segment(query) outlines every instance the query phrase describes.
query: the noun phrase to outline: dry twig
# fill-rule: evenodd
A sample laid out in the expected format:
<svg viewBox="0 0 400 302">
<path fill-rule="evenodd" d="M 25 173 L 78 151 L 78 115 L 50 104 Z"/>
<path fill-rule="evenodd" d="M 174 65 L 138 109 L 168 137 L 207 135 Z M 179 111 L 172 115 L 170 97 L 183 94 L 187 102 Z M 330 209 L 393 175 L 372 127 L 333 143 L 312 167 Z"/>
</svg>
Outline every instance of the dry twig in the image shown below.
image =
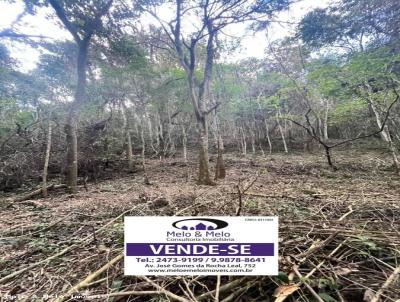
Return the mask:
<svg viewBox="0 0 400 302">
<path fill-rule="evenodd" d="M 94 280 L 100 275 L 122 259 L 124 255 L 121 253 L 110 261 L 101 267 L 101 268 L 94 272 L 90 274 L 83 280 L 78 283 L 65 293 L 55 300 L 53 301 L 56 302 L 61 302 L 66 300 L 64 299 L 70 298 L 68 297 L 76 292 L 77 292 L 82 288 L 86 286 Z"/>
</svg>

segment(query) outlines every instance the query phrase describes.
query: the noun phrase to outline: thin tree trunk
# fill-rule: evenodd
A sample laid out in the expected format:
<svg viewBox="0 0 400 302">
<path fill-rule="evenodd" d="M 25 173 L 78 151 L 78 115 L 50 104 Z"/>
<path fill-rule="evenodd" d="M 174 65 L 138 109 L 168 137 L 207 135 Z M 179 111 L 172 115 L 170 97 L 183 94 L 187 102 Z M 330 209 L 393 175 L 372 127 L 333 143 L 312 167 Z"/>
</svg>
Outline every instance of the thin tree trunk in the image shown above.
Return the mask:
<svg viewBox="0 0 400 302">
<path fill-rule="evenodd" d="M 160 111 L 159 116 L 160 114 L 159 129 L 159 133 L 158 131 L 159 137 L 158 136 L 159 145 L 159 150 L 160 160 L 161 160 L 166 157 L 165 156 L 166 144 L 165 129 L 164 124 L 164 120 Z"/>
<path fill-rule="evenodd" d="M 156 153 L 157 153 L 157 152 L 154 146 L 153 137 L 153 129 L 152 122 L 150 118 L 150 117 L 147 116 L 148 125 L 149 133 L 150 146 L 152 150 Z"/>
<path fill-rule="evenodd" d="M 51 121 L 49 120 L 47 135 L 47 140 L 45 157 L 43 170 L 42 177 L 42 193 L 43 197 L 47 197 L 48 194 L 47 189 L 47 185 L 48 167 L 49 163 L 50 155 L 52 140 L 52 130 Z"/>
<path fill-rule="evenodd" d="M 77 193 L 77 182 L 78 168 L 77 164 L 78 160 L 77 155 L 78 150 L 77 143 L 77 133 L 75 117 L 69 117 L 66 125 L 65 126 L 66 137 L 67 149 L 67 180 L 66 178 L 67 186 L 67 191 L 70 193 Z"/>
<path fill-rule="evenodd" d="M 148 178 L 146 167 L 145 154 L 146 150 L 145 137 L 144 133 L 143 120 L 141 124 L 140 134 L 142 146 L 142 153 L 141 151 L 142 159 L 142 164 L 144 176 L 144 184 L 149 185 L 150 185 L 150 182 Z"/>
<path fill-rule="evenodd" d="M 277 123 L 281 136 L 284 148 L 285 153 L 288 153 L 288 150 L 284 134 L 282 127 L 280 123 L 280 109 L 276 115 L 276 119 Z"/>
<path fill-rule="evenodd" d="M 77 82 L 77 86 L 74 101 L 71 105 L 65 127 L 67 148 L 67 190 L 71 193 L 77 193 L 78 164 L 78 153 L 77 130 L 77 122 L 79 115 L 79 110 L 85 99 L 86 81 L 87 56 L 89 40 L 84 40 L 78 44 L 79 52 L 78 50 L 77 71 L 78 77 Z"/>
<path fill-rule="evenodd" d="M 253 155 L 257 154 L 256 153 L 256 145 L 258 141 L 263 157 L 265 155 L 260 142 L 259 131 L 258 132 L 257 121 L 255 115 L 255 113 L 252 105 L 251 104 L 252 118 L 252 126 L 251 124 L 249 128 L 252 136 L 252 143 Z"/>
<path fill-rule="evenodd" d="M 185 126 L 182 121 L 181 127 L 182 133 L 182 142 L 183 154 L 183 158 L 186 170 L 184 175 L 186 180 L 186 183 L 189 179 L 189 169 L 187 155 L 187 133 L 185 127 Z"/>
<path fill-rule="evenodd" d="M 324 119 L 324 126 L 323 124 L 324 128 L 323 130 L 324 134 L 324 139 L 327 140 L 329 139 L 328 134 L 328 124 L 329 108 L 329 102 L 330 101 L 326 100 L 326 105 Z"/>
<path fill-rule="evenodd" d="M 167 114 L 169 114 L 168 127 L 168 141 L 169 151 L 167 151 L 169 157 L 170 156 L 174 156 L 174 155 L 176 152 L 175 141 L 172 135 L 171 135 L 174 130 L 174 126 L 171 119 L 170 113 Z"/>
<path fill-rule="evenodd" d="M 265 131 L 265 136 L 266 136 L 269 148 L 269 154 L 272 154 L 272 145 L 269 133 L 269 128 L 267 120 L 265 116 L 263 114 L 263 119 Z M 257 99 L 258 107 L 261 113 L 261 105 L 259 99 L 259 98 Z"/>
<path fill-rule="evenodd" d="M 330 150 L 330 148 L 328 146 L 324 145 L 326 157 L 327 159 L 328 164 L 335 172 L 337 169 L 337 167 L 333 164 L 331 155 Z"/>
<path fill-rule="evenodd" d="M 253 130 L 253 128 L 252 130 L 250 126 L 249 128 L 249 131 L 251 139 L 251 142 L 252 152 L 254 156 L 256 152 L 255 139 L 255 134 Z"/>
<path fill-rule="evenodd" d="M 317 129 L 319 133 L 319 137 L 323 137 L 323 129 L 324 125 L 323 124 L 320 116 L 318 115 L 316 119 L 317 126 L 316 129 Z"/>
<path fill-rule="evenodd" d="M 247 143 L 245 134 L 243 126 L 240 127 L 241 133 L 241 139 L 242 149 L 242 153 L 245 157 L 247 154 Z"/>
<path fill-rule="evenodd" d="M 134 166 L 133 154 L 132 143 L 131 135 L 129 130 L 127 130 L 126 135 L 127 142 L 126 140 L 127 148 L 127 153 L 128 167 L 129 171 L 134 171 L 135 167 Z"/>
<path fill-rule="evenodd" d="M 265 153 L 262 143 L 262 128 L 261 130 L 259 125 L 257 128 L 257 134 L 258 132 L 257 136 L 259 147 L 263 157 L 264 155 L 265 157 Z"/>
<path fill-rule="evenodd" d="M 215 123 L 215 128 L 217 144 L 217 158 L 215 172 L 215 180 L 220 179 L 224 179 L 226 175 L 226 171 L 223 156 L 224 150 L 224 146 L 220 127 L 216 110 L 215 111 L 214 117 Z"/>
<path fill-rule="evenodd" d="M 264 120 L 265 129 L 266 133 L 266 136 L 269 148 L 269 154 L 272 154 L 272 144 L 269 133 L 269 128 L 268 123 L 265 117 Z"/>
<path fill-rule="evenodd" d="M 393 160 L 394 165 L 397 173 L 400 173 L 400 163 L 398 159 L 397 152 L 396 148 L 390 135 L 389 129 L 387 124 L 385 124 L 383 131 L 380 132 L 380 135 L 383 141 L 385 141 L 388 145 L 389 150 L 391 153 Z M 376 122 L 379 129 L 383 128 L 382 127 L 382 123 L 381 118 L 377 109 L 373 101 L 370 101 L 370 106 L 375 116 Z"/>
<path fill-rule="evenodd" d="M 226 176 L 226 170 L 223 157 L 224 149 L 223 140 L 221 135 L 219 133 L 218 137 L 217 150 L 217 159 L 215 175 L 215 179 L 224 179 Z"/>
<path fill-rule="evenodd" d="M 155 126 L 156 135 L 156 144 L 157 148 L 156 152 L 156 156 L 158 156 L 160 152 L 160 148 L 161 144 L 160 139 L 160 127 L 161 121 L 160 123 L 161 118 L 159 114 L 157 115 L 156 128 Z"/>
<path fill-rule="evenodd" d="M 233 131 L 232 130 L 233 134 L 233 139 L 237 146 L 237 149 L 239 153 L 241 152 L 240 135 L 241 134 L 237 132 L 239 131 L 237 128 L 235 124 L 232 125 Z"/>
<path fill-rule="evenodd" d="M 183 155 L 184 163 L 187 164 L 187 132 L 186 134 L 185 126 L 183 125 L 181 125 L 182 133 L 182 139 Z"/>
<path fill-rule="evenodd" d="M 214 184 L 210 177 L 209 171 L 209 167 L 208 142 L 208 131 L 207 126 L 206 117 L 203 117 L 203 121 L 199 122 L 198 124 L 199 146 L 199 169 L 198 182 L 199 184 L 212 185 Z"/>
<path fill-rule="evenodd" d="M 145 155 L 146 147 L 145 142 L 144 129 L 142 125 L 140 133 L 141 135 L 142 151 L 141 153 L 142 157 L 142 164 L 144 171 L 146 171 L 145 167 L 146 167 L 145 159 Z"/>
<path fill-rule="evenodd" d="M 133 153 L 132 144 L 132 140 L 130 130 L 130 122 L 126 106 L 124 102 L 121 103 L 122 106 L 122 110 L 124 126 L 125 137 L 126 141 L 125 140 L 126 148 L 126 153 L 128 165 L 129 172 L 133 172 L 135 168 L 134 166 Z"/>
</svg>

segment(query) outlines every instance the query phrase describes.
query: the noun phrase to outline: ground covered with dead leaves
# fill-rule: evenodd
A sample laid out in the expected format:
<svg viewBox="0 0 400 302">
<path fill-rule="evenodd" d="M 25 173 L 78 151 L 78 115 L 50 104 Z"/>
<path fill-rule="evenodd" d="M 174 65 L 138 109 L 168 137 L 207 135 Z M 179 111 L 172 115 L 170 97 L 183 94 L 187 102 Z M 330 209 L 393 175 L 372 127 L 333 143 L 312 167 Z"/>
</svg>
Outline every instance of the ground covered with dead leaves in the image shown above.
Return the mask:
<svg viewBox="0 0 400 302">
<path fill-rule="evenodd" d="M 382 153 L 343 152 L 334 153 L 339 172 L 330 171 L 320 154 L 277 154 L 245 158 L 237 154 L 226 154 L 227 178 L 214 186 L 197 186 L 195 180 L 195 155 L 187 168 L 179 158 L 162 161 L 149 159 L 147 169 L 150 186 L 143 183 L 143 171 L 89 184 L 87 192 L 83 187 L 78 194 L 69 195 L 57 190 L 51 191 L 49 198 L 12 202 L 7 195 L 0 201 L 0 296 L 5 301 L 149 301 L 286 301 L 395 301 L 400 299 L 399 267 L 400 253 L 400 177 L 390 168 L 390 158 Z M 239 207 L 237 185 L 243 188 L 253 183 L 243 196 L 240 215 L 278 215 L 280 220 L 280 275 L 276 277 L 217 277 L 198 276 L 180 277 L 136 277 L 123 275 L 123 215 L 198 215 L 211 216 L 236 215 Z"/>
</svg>

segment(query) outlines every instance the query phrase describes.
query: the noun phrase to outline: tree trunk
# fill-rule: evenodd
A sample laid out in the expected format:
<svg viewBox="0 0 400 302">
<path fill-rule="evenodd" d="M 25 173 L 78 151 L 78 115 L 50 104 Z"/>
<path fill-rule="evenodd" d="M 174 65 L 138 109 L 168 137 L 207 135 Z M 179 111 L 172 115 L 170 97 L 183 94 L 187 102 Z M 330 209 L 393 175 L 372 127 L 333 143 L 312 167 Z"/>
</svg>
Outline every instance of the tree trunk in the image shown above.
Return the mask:
<svg viewBox="0 0 400 302">
<path fill-rule="evenodd" d="M 74 101 L 71 105 L 65 127 L 67 148 L 67 190 L 71 193 L 77 193 L 78 164 L 78 153 L 77 130 L 77 123 L 79 116 L 79 110 L 85 99 L 86 81 L 87 56 L 89 40 L 82 40 L 82 42 L 78 44 L 77 75 L 78 75 L 76 91 Z"/>
<path fill-rule="evenodd" d="M 217 158 L 215 172 L 215 180 L 220 179 L 224 179 L 226 176 L 226 171 L 223 157 L 224 149 L 223 140 L 221 135 L 218 130 L 217 147 Z"/>
<path fill-rule="evenodd" d="M 199 147 L 199 168 L 198 183 L 206 185 L 214 185 L 214 182 L 210 179 L 209 167 L 208 144 L 208 129 L 206 119 L 207 118 L 203 116 L 202 121 L 198 122 Z"/>
<path fill-rule="evenodd" d="M 128 167 L 129 172 L 133 172 L 135 168 L 134 163 L 133 157 L 132 140 L 130 130 L 130 122 L 126 106 L 124 102 L 121 102 L 122 108 L 123 119 L 125 136 L 125 144 Z"/>
<path fill-rule="evenodd" d="M 148 115 L 147 117 L 149 133 L 149 137 L 150 145 L 151 149 L 156 153 L 157 156 L 157 152 L 154 146 L 153 135 L 153 128 L 151 119 Z"/>
<path fill-rule="evenodd" d="M 192 39 L 190 45 L 186 45 L 188 52 L 188 56 L 186 56 L 181 35 L 181 29 L 182 1 L 176 1 L 176 16 L 175 29 L 173 30 L 174 42 L 180 63 L 185 70 L 187 76 L 189 97 L 191 101 L 196 119 L 199 144 L 199 173 L 198 184 L 214 185 L 213 181 L 210 179 L 208 157 L 208 140 L 207 117 L 208 113 L 205 108 L 210 97 L 209 87 L 211 82 L 215 51 L 214 46 L 214 41 L 216 33 L 210 18 L 206 25 L 208 36 L 206 51 L 206 58 L 203 73 L 204 77 L 200 85 L 196 85 L 195 72 L 197 67 L 196 54 L 197 42 L 200 40 Z"/>
<path fill-rule="evenodd" d="M 245 134 L 243 126 L 240 127 L 241 133 L 241 139 L 242 149 L 242 153 L 245 157 L 247 154 L 247 143 Z"/>
<path fill-rule="evenodd" d="M 187 134 L 185 128 L 185 126 L 183 125 L 181 125 L 182 133 L 182 140 L 183 154 L 183 158 L 186 165 L 187 163 Z"/>
<path fill-rule="evenodd" d="M 78 150 L 77 145 L 77 133 L 75 117 L 69 117 L 65 126 L 66 137 L 67 149 L 67 179 L 66 177 L 67 191 L 70 193 L 77 193 L 77 177 L 78 173 L 77 160 L 78 162 L 77 154 Z"/>
<path fill-rule="evenodd" d="M 380 135 L 383 141 L 385 141 L 388 145 L 389 150 L 391 153 L 393 160 L 394 165 L 397 173 L 400 173 L 400 163 L 398 159 L 397 152 L 396 148 L 390 135 L 389 129 L 387 124 L 385 124 L 383 131 L 380 132 Z M 381 118 L 377 109 L 373 101 L 370 101 L 370 106 L 375 116 L 376 122 L 379 129 L 383 128 L 382 127 L 382 123 Z"/>
<path fill-rule="evenodd" d="M 171 134 L 174 130 L 174 126 L 172 122 L 170 111 L 168 109 L 168 132 L 167 130 L 168 138 L 168 142 L 167 146 L 168 148 L 166 151 L 166 156 L 174 156 L 174 155 L 176 152 L 175 142 Z"/>
<path fill-rule="evenodd" d="M 142 146 L 142 153 L 141 151 L 142 159 L 142 165 L 145 172 L 146 170 L 145 165 L 146 167 L 145 158 L 145 150 L 146 152 L 145 140 L 143 124 L 142 125 L 140 133 Z"/>
<path fill-rule="evenodd" d="M 269 154 L 272 154 L 272 145 L 269 133 L 269 128 L 267 120 L 265 116 L 263 114 L 263 119 L 265 131 L 265 135 L 268 143 L 269 149 Z M 257 98 L 258 107 L 261 113 L 262 110 L 259 98 Z"/>
<path fill-rule="evenodd" d="M 328 124 L 329 108 L 329 102 L 330 101 L 326 100 L 326 105 L 324 119 L 324 126 L 323 124 L 324 128 L 323 130 L 324 134 L 324 139 L 327 140 L 329 139 L 328 134 Z"/>
<path fill-rule="evenodd" d="M 209 185 L 214 185 L 215 183 L 211 180 L 209 170 L 208 140 L 208 132 L 207 113 L 205 113 L 205 98 L 209 98 L 209 82 L 211 79 L 211 69 L 210 62 L 208 62 L 205 73 L 205 78 L 201 86 L 197 95 L 195 84 L 194 70 L 189 71 L 187 77 L 189 89 L 190 98 L 192 103 L 195 115 L 197 124 L 197 130 L 199 149 L 199 161 L 198 180 L 198 184 Z"/>
<path fill-rule="evenodd" d="M 165 139 L 165 131 L 163 119 L 160 112 L 160 121 L 158 130 L 158 134 L 159 150 L 160 160 L 164 159 L 165 157 L 166 144 Z"/>
<path fill-rule="evenodd" d="M 156 145 L 157 149 L 155 150 L 156 152 L 156 156 L 158 156 L 160 152 L 160 145 L 161 147 L 160 138 L 160 127 L 161 121 L 160 123 L 161 118 L 158 114 L 157 116 L 156 126 L 155 129 Z"/>
<path fill-rule="evenodd" d="M 327 159 L 328 164 L 335 172 L 337 169 L 337 167 L 333 164 L 331 156 L 330 149 L 328 146 L 324 145 L 326 157 Z"/>
<path fill-rule="evenodd" d="M 259 124 L 257 127 L 256 125 L 257 133 L 257 139 L 260 150 L 263 157 L 265 156 L 265 152 L 263 146 L 263 133 L 262 128 Z"/>
<path fill-rule="evenodd" d="M 47 140 L 45 157 L 43 170 L 42 177 L 42 193 L 43 197 L 47 197 L 48 193 L 47 190 L 47 183 L 48 167 L 49 163 L 50 155 L 52 140 L 52 130 L 51 121 L 49 120 L 47 135 Z"/>
<path fill-rule="evenodd" d="M 129 130 L 126 132 L 126 136 L 127 142 L 126 140 L 127 147 L 126 145 L 127 151 L 128 168 L 130 172 L 134 171 L 135 168 L 134 165 L 133 155 L 132 142 L 130 131 Z"/>
<path fill-rule="evenodd" d="M 265 117 L 264 118 L 264 124 L 265 126 L 266 136 L 269 148 L 269 154 L 272 154 L 272 145 L 269 133 L 269 130 L 268 123 Z"/>
<path fill-rule="evenodd" d="M 216 180 L 225 178 L 226 174 L 226 173 L 223 156 L 224 151 L 224 147 L 223 142 L 220 126 L 219 119 L 217 114 L 217 110 L 214 110 L 214 116 L 215 132 L 214 130 L 216 143 L 217 151 L 217 156 L 214 179 Z"/>
<path fill-rule="evenodd" d="M 226 176 L 226 171 L 223 157 L 224 149 L 223 142 L 222 138 L 220 134 L 218 134 L 217 151 L 217 159 L 215 175 L 215 180 L 220 179 L 224 179 Z"/>
<path fill-rule="evenodd" d="M 250 125 L 249 129 L 251 144 L 253 156 L 254 155 L 256 154 L 256 148 L 255 144 L 256 144 L 255 134 L 253 130 L 253 128 L 252 130 Z"/>
<path fill-rule="evenodd" d="M 142 153 L 141 151 L 142 159 L 142 164 L 144 176 L 144 184 L 149 185 L 151 184 L 148 177 L 146 167 L 145 155 L 146 147 L 145 143 L 144 126 L 144 121 L 142 120 L 140 132 L 141 141 L 142 145 Z"/>
<path fill-rule="evenodd" d="M 323 135 L 323 124 L 320 116 L 318 115 L 317 114 L 316 121 L 316 128 L 319 133 L 319 137 L 321 137 L 322 139 Z"/>
<path fill-rule="evenodd" d="M 282 127 L 280 123 L 280 110 L 279 110 L 276 116 L 277 123 L 281 136 L 284 148 L 285 153 L 288 153 L 288 149 L 287 146 L 286 141 Z"/>
<path fill-rule="evenodd" d="M 189 180 L 189 169 L 187 155 L 187 133 L 185 127 L 182 120 L 181 128 L 182 132 L 182 143 L 183 151 L 182 149 L 183 154 L 183 158 L 185 166 L 186 172 L 185 170 L 185 175 L 184 175 L 186 182 Z"/>
</svg>

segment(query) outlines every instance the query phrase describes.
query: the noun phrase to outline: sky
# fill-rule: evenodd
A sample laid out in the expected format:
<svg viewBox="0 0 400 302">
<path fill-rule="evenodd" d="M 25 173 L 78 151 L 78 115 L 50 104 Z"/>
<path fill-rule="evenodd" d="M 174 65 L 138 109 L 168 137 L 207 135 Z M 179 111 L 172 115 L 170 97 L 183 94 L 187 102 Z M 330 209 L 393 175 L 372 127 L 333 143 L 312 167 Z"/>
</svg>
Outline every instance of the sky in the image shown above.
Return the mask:
<svg viewBox="0 0 400 302">
<path fill-rule="evenodd" d="M 224 30 L 227 35 L 224 37 L 228 40 L 230 35 L 241 39 L 241 46 L 235 52 L 228 55 L 224 58 L 227 61 L 236 61 L 250 57 L 263 58 L 267 44 L 266 32 L 259 32 L 255 34 L 247 30 L 245 25 L 233 25 Z M 70 34 L 64 30 L 54 21 L 52 8 L 43 8 L 34 16 L 28 15 L 23 18 L 17 28 L 20 33 L 46 36 L 54 40 L 62 40 L 71 39 Z M 289 9 L 281 12 L 277 15 L 276 20 L 294 23 L 299 22 L 306 13 L 316 8 L 322 8 L 327 6 L 330 0 L 301 0 L 292 5 Z M 36 67 L 40 54 L 40 50 L 25 46 L 23 43 L 13 43 L 8 47 L 12 47 L 12 56 L 20 62 L 20 70 L 26 72 Z M 8 27 L 23 10 L 24 6 L 23 1 L 19 0 L 11 4 L 4 1 L 0 3 L 0 10 L 1 14 L 0 23 L 0 31 Z M 274 23 L 268 30 L 268 39 L 273 40 L 285 37 L 294 33 L 295 25 L 286 23 Z M 149 20 L 143 22 L 154 22 Z"/>
</svg>

